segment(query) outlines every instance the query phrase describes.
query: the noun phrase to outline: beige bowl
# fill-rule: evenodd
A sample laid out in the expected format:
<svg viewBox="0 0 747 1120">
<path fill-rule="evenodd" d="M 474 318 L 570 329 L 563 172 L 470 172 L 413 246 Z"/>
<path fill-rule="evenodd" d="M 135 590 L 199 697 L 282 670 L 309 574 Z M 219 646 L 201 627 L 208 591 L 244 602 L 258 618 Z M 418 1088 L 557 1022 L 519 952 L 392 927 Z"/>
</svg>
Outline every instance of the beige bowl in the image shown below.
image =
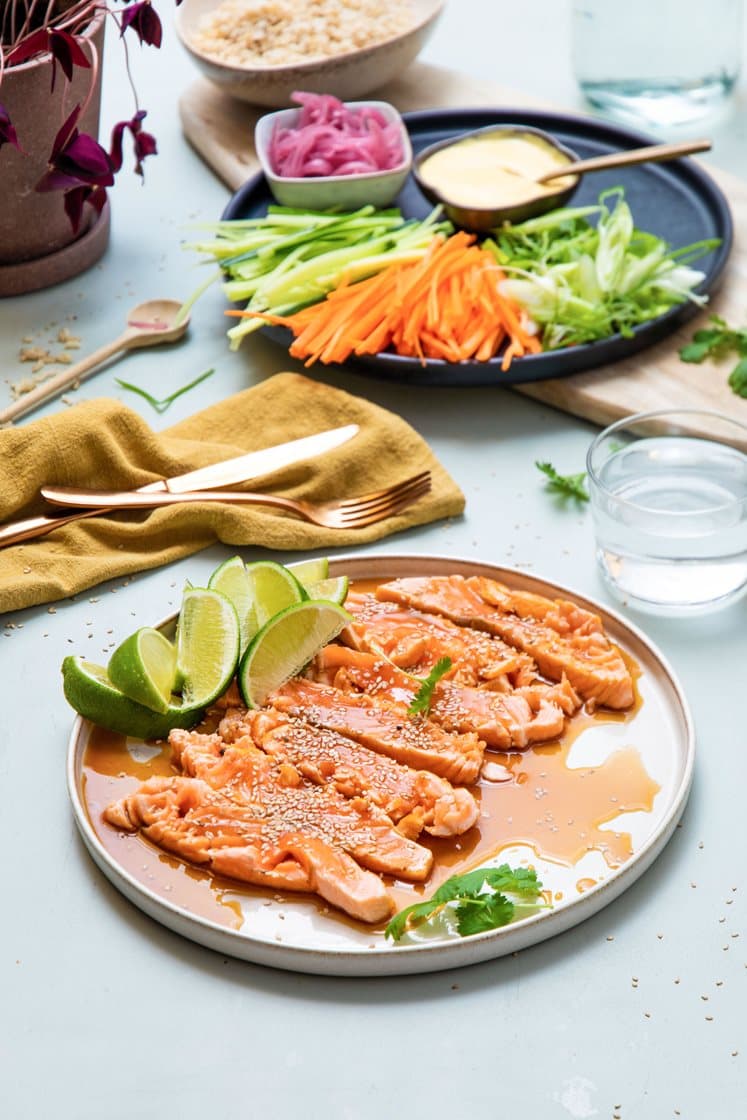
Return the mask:
<svg viewBox="0 0 747 1120">
<path fill-rule="evenodd" d="M 204 75 L 231 96 L 250 103 L 274 108 L 290 105 L 294 90 L 333 94 L 342 100 L 353 100 L 381 87 L 404 71 L 420 52 L 432 32 L 444 6 L 444 0 L 410 0 L 414 15 L 414 24 L 408 31 L 373 46 L 326 58 L 317 58 L 307 63 L 289 65 L 247 66 L 228 65 L 210 57 L 194 45 L 195 35 L 203 20 L 219 6 L 222 0 L 185 0 L 176 11 L 176 28 L 181 41 Z"/>
</svg>

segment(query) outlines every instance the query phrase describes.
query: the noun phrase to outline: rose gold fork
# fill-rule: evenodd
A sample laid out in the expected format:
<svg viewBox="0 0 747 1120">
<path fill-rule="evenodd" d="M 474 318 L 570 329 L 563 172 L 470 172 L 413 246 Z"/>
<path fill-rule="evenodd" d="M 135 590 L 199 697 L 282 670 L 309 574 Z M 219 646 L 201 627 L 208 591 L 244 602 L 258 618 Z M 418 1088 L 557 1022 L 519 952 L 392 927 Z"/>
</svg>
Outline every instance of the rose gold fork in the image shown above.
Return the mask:
<svg viewBox="0 0 747 1120">
<path fill-rule="evenodd" d="M 44 487 L 41 492 L 43 497 L 52 504 L 78 508 L 106 507 L 110 510 L 156 508 L 164 505 L 203 502 L 215 502 L 264 505 L 289 511 L 314 524 L 335 529 L 358 528 L 372 524 L 404 510 L 431 490 L 431 471 L 424 471 L 401 482 L 355 498 L 323 503 L 314 503 L 270 494 L 236 491 L 205 491 L 148 493 L 140 491 L 113 491 L 58 487 Z"/>
</svg>

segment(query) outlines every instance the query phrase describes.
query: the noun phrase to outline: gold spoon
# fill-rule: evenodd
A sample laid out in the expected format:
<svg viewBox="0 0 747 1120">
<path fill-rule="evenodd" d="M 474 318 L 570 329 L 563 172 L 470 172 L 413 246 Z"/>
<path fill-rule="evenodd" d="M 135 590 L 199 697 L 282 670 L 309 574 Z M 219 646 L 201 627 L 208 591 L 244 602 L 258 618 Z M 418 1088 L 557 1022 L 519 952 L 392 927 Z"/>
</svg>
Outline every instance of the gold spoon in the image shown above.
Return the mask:
<svg viewBox="0 0 747 1120">
<path fill-rule="evenodd" d="M 189 314 L 180 315 L 182 305 L 180 301 L 168 299 L 153 299 L 140 304 L 128 313 L 126 330 L 115 340 L 101 347 L 85 358 L 23 396 L 0 412 L 0 426 L 28 412 L 92 373 L 106 360 L 119 352 L 176 341 L 186 333 L 189 325 Z"/>
<path fill-rule="evenodd" d="M 545 183 L 564 176 L 581 174 L 586 172 L 650 162 L 662 162 L 697 152 L 710 150 L 712 143 L 707 138 L 648 146 L 567 163 L 555 169 L 534 178 L 537 183 Z"/>
</svg>

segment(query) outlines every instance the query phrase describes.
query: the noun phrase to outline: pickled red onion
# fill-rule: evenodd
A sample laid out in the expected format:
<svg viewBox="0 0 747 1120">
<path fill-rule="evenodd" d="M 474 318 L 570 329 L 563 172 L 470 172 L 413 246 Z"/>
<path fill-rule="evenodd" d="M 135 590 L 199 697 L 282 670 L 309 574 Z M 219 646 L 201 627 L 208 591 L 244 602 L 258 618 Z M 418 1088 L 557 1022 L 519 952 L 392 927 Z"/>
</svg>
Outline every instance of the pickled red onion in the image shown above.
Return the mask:
<svg viewBox="0 0 747 1120">
<path fill-rule="evenodd" d="M 378 109 L 369 106 L 352 110 L 332 95 L 303 92 L 295 92 L 292 99 L 302 106 L 297 123 L 292 129 L 276 125 L 269 143 L 269 159 L 273 171 L 281 177 L 311 177 L 362 174 L 390 170 L 399 165 L 404 157 L 400 127 L 397 122 L 387 120 Z"/>
</svg>

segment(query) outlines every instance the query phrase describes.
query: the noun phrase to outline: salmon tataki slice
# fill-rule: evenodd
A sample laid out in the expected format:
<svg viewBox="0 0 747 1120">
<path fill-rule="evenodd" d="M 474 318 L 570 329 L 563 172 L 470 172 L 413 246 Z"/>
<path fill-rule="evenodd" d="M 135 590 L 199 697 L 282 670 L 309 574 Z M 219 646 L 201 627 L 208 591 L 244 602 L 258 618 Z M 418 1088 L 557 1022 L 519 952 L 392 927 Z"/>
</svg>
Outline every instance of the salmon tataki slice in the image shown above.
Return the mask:
<svg viewBox="0 0 747 1120">
<path fill-rule="evenodd" d="M 497 581 L 480 577 L 453 576 L 406 578 L 379 585 L 375 595 L 385 601 L 393 601 L 427 612 L 445 616 L 459 625 L 487 631 L 532 656 L 541 672 L 551 680 L 560 681 L 565 677 L 584 700 L 618 709 L 630 707 L 634 700 L 633 681 L 621 654 L 613 647 L 604 633 L 599 617 L 565 599 L 552 600 L 527 592 L 513 591 Z"/>
<path fill-rule="evenodd" d="M 288 762 L 298 770 L 306 780 L 321 785 L 329 783 L 345 797 L 364 797 L 380 807 L 404 835 L 414 839 L 424 830 L 435 836 L 445 837 L 463 834 L 477 822 L 478 806 L 473 795 L 465 788 L 455 788 L 445 779 L 425 770 L 414 770 L 333 731 L 313 727 L 304 721 L 272 709 L 254 710 L 235 708 L 228 711 L 218 727 L 218 733 L 224 742 L 242 744 L 248 740 L 280 762 Z"/>
<path fill-rule="evenodd" d="M 470 785 L 477 781 L 481 769 L 485 745 L 474 733 L 464 734 L 453 733 L 424 718 L 411 719 L 408 715 L 406 704 L 366 695 L 348 693 L 308 679 L 296 677 L 268 696 L 268 704 L 281 711 L 301 718 L 314 726 L 335 731 L 373 750 L 414 768 L 429 770 L 455 784 Z"/>
<path fill-rule="evenodd" d="M 380 602 L 373 596 L 353 593 L 346 599 L 346 606 L 356 619 L 340 633 L 340 640 L 355 649 L 376 654 L 383 653 L 388 660 L 409 673 L 422 678 L 427 676 L 441 658 L 449 657 L 453 667 L 440 679 L 458 684 L 517 696 L 516 718 L 520 724 L 527 719 L 526 703 L 534 715 L 531 734 L 525 739 L 522 733 L 514 737 L 514 746 L 557 736 L 557 713 L 553 706 L 558 705 L 566 716 L 572 716 L 582 703 L 565 676 L 553 685 L 541 678 L 537 666 L 531 657 L 486 632 L 459 625 L 444 617 L 419 611 L 391 602 Z M 542 723 L 546 723 L 546 734 L 541 732 Z"/>
<path fill-rule="evenodd" d="M 316 786 L 306 784 L 298 770 L 287 762 L 279 763 L 250 744 L 226 745 L 219 735 L 172 731 L 170 738 L 173 757 L 189 775 L 200 778 L 222 795 L 252 810 L 268 826 L 321 838 L 331 846 L 345 851 L 364 867 L 418 881 L 426 878 L 432 863 L 432 852 L 396 830 L 385 812 L 363 797 L 347 799 L 330 785 Z"/>
<path fill-rule="evenodd" d="M 473 732 L 489 747 L 499 750 L 525 749 L 532 744 L 558 738 L 565 728 L 565 712 L 553 698 L 548 699 L 541 688 L 525 688 L 506 693 L 464 686 L 444 678 L 434 686 L 427 718 L 447 730 L 463 733 Z M 312 664 L 311 671 L 315 678 L 346 692 L 361 693 L 410 705 L 418 692 L 421 681 L 374 654 L 362 652 L 330 644 L 323 649 Z M 575 703 L 571 711 L 578 707 L 578 701 L 571 689 L 570 694 Z"/>
<path fill-rule="evenodd" d="M 183 859 L 223 876 L 274 889 L 317 893 L 330 904 L 365 922 L 378 922 L 390 916 L 394 906 L 378 876 L 361 868 L 351 857 L 322 838 L 259 818 L 255 809 L 228 798 L 197 778 L 151 778 L 138 791 L 109 806 L 104 813 L 105 820 L 122 831 L 141 831 L 151 842 Z"/>
<path fill-rule="evenodd" d="M 390 602 L 379 601 L 374 595 L 351 592 L 346 599 L 346 608 L 355 618 L 341 633 L 340 640 L 355 649 L 373 653 L 382 653 L 397 666 L 417 676 L 425 677 L 440 659 L 449 657 L 453 665 L 446 678 L 467 686 L 483 686 L 507 692 L 521 685 L 531 683 L 537 676 L 537 668 L 532 658 L 487 633 L 459 626 L 444 617 L 419 611 Z"/>
</svg>

